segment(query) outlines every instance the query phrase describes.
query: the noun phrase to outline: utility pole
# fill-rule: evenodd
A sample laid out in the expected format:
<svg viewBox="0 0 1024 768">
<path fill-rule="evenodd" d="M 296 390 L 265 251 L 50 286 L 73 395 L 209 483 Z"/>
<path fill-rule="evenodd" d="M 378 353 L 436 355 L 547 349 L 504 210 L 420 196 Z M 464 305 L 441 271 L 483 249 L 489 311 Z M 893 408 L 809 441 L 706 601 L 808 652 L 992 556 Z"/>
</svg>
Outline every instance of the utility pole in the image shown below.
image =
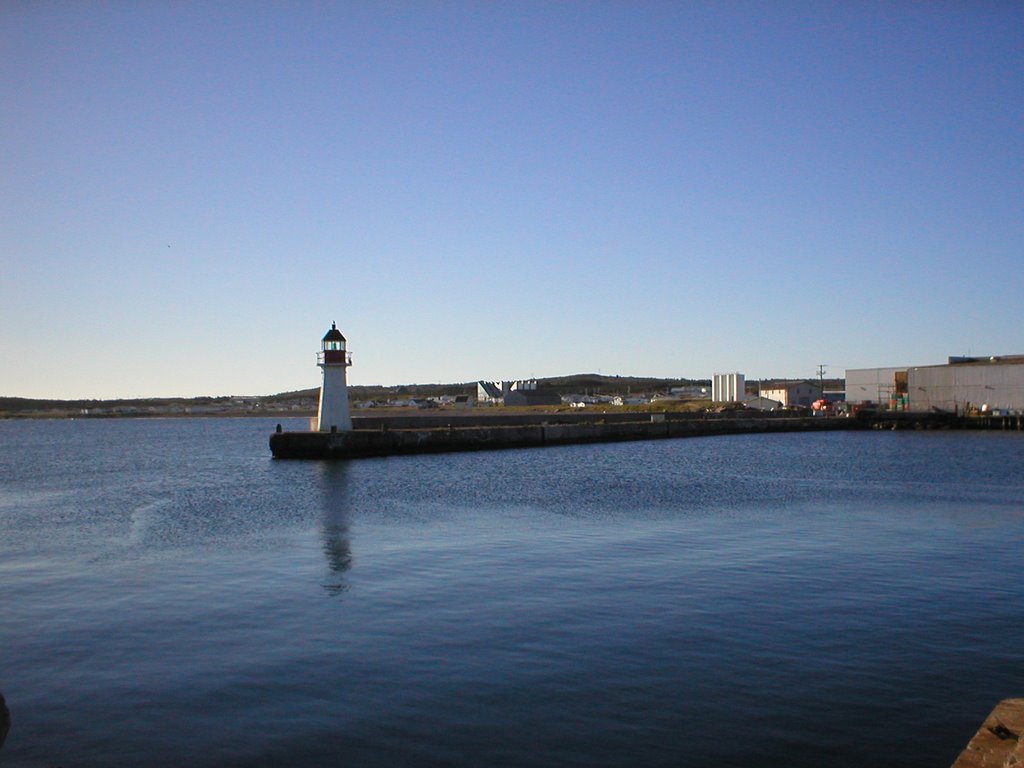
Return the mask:
<svg viewBox="0 0 1024 768">
<path fill-rule="evenodd" d="M 824 390 L 823 379 L 825 371 L 827 364 L 818 364 L 818 375 L 819 381 L 820 397 L 824 399 Z"/>
</svg>

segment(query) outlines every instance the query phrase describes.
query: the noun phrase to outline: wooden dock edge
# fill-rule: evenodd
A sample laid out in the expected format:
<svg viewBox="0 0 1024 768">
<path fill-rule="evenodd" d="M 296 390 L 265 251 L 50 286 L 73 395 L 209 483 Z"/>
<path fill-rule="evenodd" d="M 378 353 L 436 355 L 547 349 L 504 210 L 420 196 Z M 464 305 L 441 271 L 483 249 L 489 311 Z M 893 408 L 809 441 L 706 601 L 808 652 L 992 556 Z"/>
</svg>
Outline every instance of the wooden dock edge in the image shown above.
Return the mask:
<svg viewBox="0 0 1024 768">
<path fill-rule="evenodd" d="M 1015 698 L 1002 700 L 989 715 L 950 768 L 1024 768 L 1024 698 Z"/>
</svg>

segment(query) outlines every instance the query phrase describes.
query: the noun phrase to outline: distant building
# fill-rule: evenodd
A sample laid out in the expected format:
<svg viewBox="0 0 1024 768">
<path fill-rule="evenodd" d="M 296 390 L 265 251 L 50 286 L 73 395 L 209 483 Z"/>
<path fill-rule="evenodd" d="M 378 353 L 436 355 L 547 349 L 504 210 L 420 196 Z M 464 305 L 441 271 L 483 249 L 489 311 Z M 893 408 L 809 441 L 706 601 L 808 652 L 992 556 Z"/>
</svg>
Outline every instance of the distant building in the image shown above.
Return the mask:
<svg viewBox="0 0 1024 768">
<path fill-rule="evenodd" d="M 482 404 L 501 404 L 509 406 L 532 405 L 561 405 L 561 398 L 554 390 L 538 389 L 538 384 L 535 380 L 505 381 L 478 381 L 477 401 Z"/>
<path fill-rule="evenodd" d="M 543 389 L 528 389 L 524 390 L 512 390 L 504 397 L 504 404 L 508 406 L 556 406 L 561 404 L 561 398 L 555 390 Z"/>
<path fill-rule="evenodd" d="M 712 402 L 740 402 L 745 399 L 745 374 L 738 373 L 724 373 L 714 374 L 712 381 Z"/>
<path fill-rule="evenodd" d="M 646 404 L 651 401 L 647 397 L 639 396 L 616 396 L 611 399 L 611 404 L 617 406 L 640 405 Z"/>
<path fill-rule="evenodd" d="M 743 402 L 743 406 L 763 411 L 772 411 L 782 407 L 782 403 L 778 401 L 762 396 L 753 396 Z"/>
<path fill-rule="evenodd" d="M 503 403 L 504 397 L 504 389 L 503 385 L 511 382 L 493 382 L 480 380 L 477 385 L 477 401 L 481 404 L 494 404 Z"/>
<path fill-rule="evenodd" d="M 972 411 L 1015 413 L 1024 412 L 1024 355 L 984 357 L 951 357 L 945 365 L 914 367 L 907 369 L 907 389 L 910 411 L 930 411 L 935 410 L 966 414 Z"/>
<path fill-rule="evenodd" d="M 670 388 L 669 393 L 672 397 L 682 400 L 687 399 L 705 399 L 708 395 L 708 387 L 699 385 L 687 385 Z"/>
<path fill-rule="evenodd" d="M 762 389 L 760 396 L 780 403 L 785 407 L 799 406 L 810 407 L 813 402 L 821 398 L 822 391 L 819 385 L 806 380 L 778 382 L 772 389 Z"/>
<path fill-rule="evenodd" d="M 537 389 L 537 380 L 501 381 L 486 381 L 480 380 L 478 384 L 477 400 L 481 403 L 504 403 L 507 395 L 512 392 L 532 391 Z"/>
<path fill-rule="evenodd" d="M 1024 355 L 986 357 L 950 357 L 945 364 L 850 370 L 846 370 L 846 400 L 852 405 L 874 404 L 886 409 L 918 411 L 943 411 L 953 413 L 968 413 L 972 411 L 1024 412 Z"/>
<path fill-rule="evenodd" d="M 568 394 L 560 397 L 562 404 L 567 404 L 573 407 L 584 407 L 589 405 L 597 404 L 599 402 L 596 397 L 590 395 Z"/>
<path fill-rule="evenodd" d="M 897 395 L 906 395 L 906 381 L 907 367 L 885 367 L 887 368 L 847 369 L 845 373 L 846 402 L 852 405 L 880 405 L 887 408 L 895 402 Z"/>
</svg>

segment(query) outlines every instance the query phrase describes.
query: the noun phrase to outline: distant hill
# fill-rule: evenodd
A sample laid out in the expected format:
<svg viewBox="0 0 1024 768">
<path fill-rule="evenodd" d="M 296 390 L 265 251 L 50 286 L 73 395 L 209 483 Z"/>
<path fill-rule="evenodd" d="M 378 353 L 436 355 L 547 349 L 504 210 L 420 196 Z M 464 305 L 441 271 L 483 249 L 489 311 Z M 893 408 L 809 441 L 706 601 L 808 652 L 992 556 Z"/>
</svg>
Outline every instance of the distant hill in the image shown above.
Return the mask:
<svg viewBox="0 0 1024 768">
<path fill-rule="evenodd" d="M 696 385 L 710 386 L 710 380 L 675 379 L 648 377 L 613 376 L 592 373 L 582 373 L 563 376 L 536 379 L 539 387 L 556 390 L 559 394 L 575 394 L 584 392 L 594 394 L 617 394 L 629 392 L 660 392 L 675 387 Z M 348 387 L 351 399 L 355 401 L 368 400 L 380 400 L 417 397 L 433 397 L 463 394 L 476 395 L 477 381 L 463 383 L 445 384 L 411 384 L 387 386 L 381 385 L 352 385 Z M 278 394 L 262 398 L 268 402 L 285 402 L 304 397 L 317 397 L 320 388 Z"/>
<path fill-rule="evenodd" d="M 245 415 L 299 415 L 315 413 L 319 391 L 317 387 L 269 395 L 247 397 L 215 396 L 188 398 L 156 398 L 97 400 L 92 399 L 62 400 L 0 397 L 0 418 L 48 418 L 94 416 L 146 416 Z M 667 393 L 671 388 L 691 386 L 710 386 L 710 380 L 702 379 L 612 376 L 593 373 L 571 375 L 538 379 L 538 387 L 556 391 L 559 395 L 576 394 L 602 395 Z M 447 384 L 355 385 L 348 387 L 352 402 L 399 400 L 468 394 L 475 397 L 477 382 Z M 788 379 L 763 379 L 746 382 L 748 393 L 756 393 L 759 384 L 769 389 L 774 383 Z M 844 379 L 824 379 L 825 389 L 844 389 Z"/>
<path fill-rule="evenodd" d="M 566 376 L 538 379 L 538 386 L 553 389 L 562 394 L 588 393 L 593 394 L 620 394 L 646 392 L 666 392 L 673 387 L 694 386 L 710 386 L 710 380 L 697 380 L 681 378 L 669 378 L 618 376 L 613 376 L 591 373 L 583 373 Z"/>
<path fill-rule="evenodd" d="M 155 407 L 169 409 L 176 407 L 198 407 L 229 403 L 238 399 L 225 396 L 218 397 L 172 398 L 120 399 L 105 400 L 91 399 L 68 400 L 38 399 L 11 397 L 0 397 L 0 415 L 20 414 L 41 411 L 80 411 L 100 408 L 117 409 L 126 409 L 142 407 Z"/>
</svg>

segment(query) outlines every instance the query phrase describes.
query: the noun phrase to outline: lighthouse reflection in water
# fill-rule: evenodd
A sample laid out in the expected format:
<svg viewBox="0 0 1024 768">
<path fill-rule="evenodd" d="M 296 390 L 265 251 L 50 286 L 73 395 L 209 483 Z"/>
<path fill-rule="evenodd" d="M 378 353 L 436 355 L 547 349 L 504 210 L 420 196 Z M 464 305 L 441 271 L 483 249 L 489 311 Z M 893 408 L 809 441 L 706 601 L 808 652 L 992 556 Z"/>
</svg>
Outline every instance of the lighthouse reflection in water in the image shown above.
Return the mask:
<svg viewBox="0 0 1024 768">
<path fill-rule="evenodd" d="M 323 517 L 322 521 L 323 549 L 327 564 L 327 577 L 323 586 L 328 593 L 339 594 L 347 589 L 344 575 L 352 567 L 352 550 L 350 538 L 351 517 L 353 513 L 350 486 L 348 480 L 349 462 L 319 462 L 318 467 L 323 497 Z"/>
</svg>

